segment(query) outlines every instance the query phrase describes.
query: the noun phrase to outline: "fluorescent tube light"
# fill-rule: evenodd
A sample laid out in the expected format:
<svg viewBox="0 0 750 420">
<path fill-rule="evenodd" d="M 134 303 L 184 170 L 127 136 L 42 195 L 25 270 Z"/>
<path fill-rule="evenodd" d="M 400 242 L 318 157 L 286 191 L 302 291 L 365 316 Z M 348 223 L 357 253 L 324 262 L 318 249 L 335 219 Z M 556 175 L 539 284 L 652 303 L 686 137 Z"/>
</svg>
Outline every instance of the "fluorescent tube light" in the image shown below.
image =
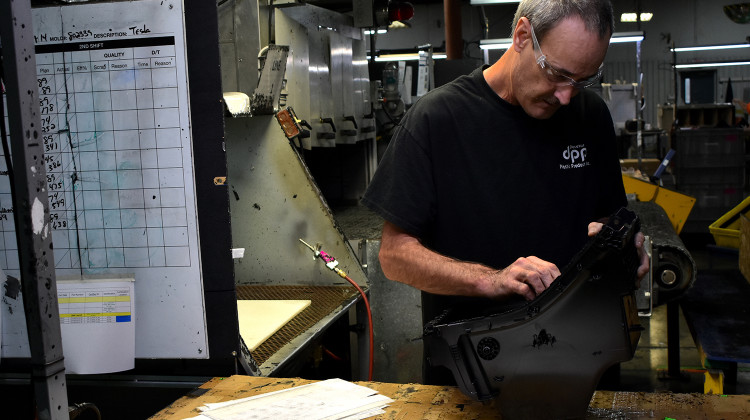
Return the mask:
<svg viewBox="0 0 750 420">
<path fill-rule="evenodd" d="M 498 39 L 488 39 L 480 40 L 480 46 L 479 44 L 480 49 L 489 50 L 495 49 L 506 50 L 512 45 L 512 38 L 500 38 Z"/>
<path fill-rule="evenodd" d="M 750 44 L 746 43 L 744 44 L 738 44 L 716 45 L 703 46 L 683 47 L 678 47 L 670 50 L 676 52 L 701 51 L 714 50 L 731 49 L 746 48 L 750 48 Z"/>
<path fill-rule="evenodd" d="M 700 63 L 682 64 L 678 64 L 674 66 L 677 69 L 693 68 L 708 67 L 716 67 L 731 66 L 750 65 L 750 61 L 737 61 L 735 62 L 720 62 Z"/>
<path fill-rule="evenodd" d="M 634 42 L 643 41 L 644 37 L 644 31 L 635 31 L 633 32 L 614 32 L 610 40 L 610 43 L 619 43 Z"/>
<path fill-rule="evenodd" d="M 499 4 L 520 3 L 520 0 L 471 0 L 470 3 L 472 5 L 486 5 Z"/>
<path fill-rule="evenodd" d="M 386 61 L 398 61 L 419 60 L 419 53 L 405 53 L 403 54 L 386 54 L 375 57 L 375 61 L 381 62 Z M 432 56 L 433 59 L 446 59 L 448 54 L 444 53 L 433 53 Z"/>
<path fill-rule="evenodd" d="M 373 30 L 365 30 L 364 33 L 366 35 L 371 35 L 375 33 L 379 34 L 383 34 L 387 33 L 387 29 L 381 28 L 382 29 L 377 29 L 377 31 Z"/>
</svg>

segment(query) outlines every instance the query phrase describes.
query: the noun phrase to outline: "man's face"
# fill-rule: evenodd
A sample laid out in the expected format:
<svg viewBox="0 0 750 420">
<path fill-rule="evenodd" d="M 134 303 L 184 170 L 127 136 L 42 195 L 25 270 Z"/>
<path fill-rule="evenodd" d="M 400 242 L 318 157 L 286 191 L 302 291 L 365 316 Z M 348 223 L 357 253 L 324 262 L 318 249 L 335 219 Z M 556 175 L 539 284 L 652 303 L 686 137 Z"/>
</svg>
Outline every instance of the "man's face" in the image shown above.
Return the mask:
<svg viewBox="0 0 750 420">
<path fill-rule="evenodd" d="M 569 103 L 570 99 L 579 92 L 579 88 L 570 85 L 568 78 L 578 81 L 583 81 L 597 74 L 604 59 L 609 42 L 609 38 L 600 39 L 597 34 L 587 31 L 582 20 L 575 16 L 562 21 L 546 33 L 543 40 L 539 44 L 539 48 L 535 48 L 531 33 L 531 23 L 526 19 L 528 40 L 524 45 L 519 66 L 515 70 L 513 80 L 515 98 L 529 116 L 540 119 L 550 118 L 560 107 Z M 545 68 L 541 68 L 536 59 L 544 54 Z"/>
</svg>

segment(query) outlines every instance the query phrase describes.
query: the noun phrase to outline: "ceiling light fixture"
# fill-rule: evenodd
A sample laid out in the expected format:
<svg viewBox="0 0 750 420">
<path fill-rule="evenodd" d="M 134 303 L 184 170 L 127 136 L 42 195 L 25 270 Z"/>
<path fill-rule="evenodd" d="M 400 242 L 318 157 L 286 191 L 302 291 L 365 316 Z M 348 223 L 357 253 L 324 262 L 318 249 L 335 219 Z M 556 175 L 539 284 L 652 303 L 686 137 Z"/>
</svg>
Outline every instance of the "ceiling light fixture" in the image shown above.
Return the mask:
<svg viewBox="0 0 750 420">
<path fill-rule="evenodd" d="M 388 54 L 380 55 L 375 57 L 375 61 L 379 62 L 390 61 L 402 61 L 417 60 L 420 58 L 419 53 L 404 53 L 402 54 Z M 445 53 L 432 53 L 432 59 L 447 59 L 447 54 Z"/>
<path fill-rule="evenodd" d="M 701 51 L 714 50 L 731 49 L 746 48 L 750 48 L 749 42 L 744 44 L 737 44 L 715 45 L 704 46 L 682 47 L 672 48 L 671 51 L 676 52 Z"/>
<path fill-rule="evenodd" d="M 501 38 L 497 39 L 488 39 L 480 40 L 480 46 L 479 44 L 480 49 L 489 50 L 499 49 L 502 50 L 507 50 L 512 44 L 512 38 Z"/>
<path fill-rule="evenodd" d="M 471 0 L 470 3 L 472 5 L 484 5 L 501 4 L 520 3 L 520 0 Z"/>
<path fill-rule="evenodd" d="M 616 43 L 639 42 L 644 40 L 645 35 L 643 31 L 634 31 L 630 32 L 614 32 L 610 40 L 610 44 Z"/>
<path fill-rule="evenodd" d="M 676 64 L 674 67 L 677 69 L 695 68 L 708 67 L 716 67 L 733 66 L 750 65 L 750 61 L 737 61 L 735 62 L 718 62 L 702 63 L 680 64 Z"/>
<path fill-rule="evenodd" d="M 739 3 L 735 4 L 723 6 L 723 9 L 727 17 L 734 22 L 739 24 L 743 24 L 750 23 L 750 3 Z"/>
<path fill-rule="evenodd" d="M 621 13 L 621 22 L 638 22 L 638 13 Z M 649 12 L 641 12 L 640 15 L 640 22 L 646 22 L 650 21 L 653 17 L 653 13 Z"/>
</svg>

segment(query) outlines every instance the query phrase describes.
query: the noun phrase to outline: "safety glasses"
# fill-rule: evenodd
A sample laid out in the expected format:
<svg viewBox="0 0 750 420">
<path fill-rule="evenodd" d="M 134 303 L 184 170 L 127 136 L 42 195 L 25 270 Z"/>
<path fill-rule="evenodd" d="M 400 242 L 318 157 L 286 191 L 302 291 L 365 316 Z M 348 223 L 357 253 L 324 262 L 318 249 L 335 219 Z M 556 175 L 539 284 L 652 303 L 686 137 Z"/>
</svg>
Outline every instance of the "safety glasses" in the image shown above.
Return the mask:
<svg viewBox="0 0 750 420">
<path fill-rule="evenodd" d="M 540 46 L 534 31 L 533 25 L 529 21 L 534 47 L 534 51 L 537 63 L 542 70 L 549 81 L 558 86 L 572 86 L 577 89 L 581 89 L 590 87 L 598 83 L 602 76 L 603 62 L 596 74 L 586 79 L 578 81 L 564 74 L 559 70 L 550 65 L 547 61 L 545 56 L 541 50 Z"/>
</svg>

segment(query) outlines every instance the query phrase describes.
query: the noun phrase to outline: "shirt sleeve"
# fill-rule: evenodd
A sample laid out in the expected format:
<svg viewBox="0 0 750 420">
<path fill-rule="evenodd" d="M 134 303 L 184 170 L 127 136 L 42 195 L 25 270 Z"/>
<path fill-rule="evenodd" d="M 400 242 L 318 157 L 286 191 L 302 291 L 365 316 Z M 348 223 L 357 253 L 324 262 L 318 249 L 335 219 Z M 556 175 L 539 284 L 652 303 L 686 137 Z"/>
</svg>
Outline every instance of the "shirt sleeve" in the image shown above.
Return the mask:
<svg viewBox="0 0 750 420">
<path fill-rule="evenodd" d="M 408 127 L 408 121 L 404 120 L 407 125 L 398 126 L 387 149 L 362 200 L 362 204 L 374 211 L 388 221 L 418 237 L 423 237 L 429 225 L 434 219 L 436 198 L 430 158 L 424 144 L 414 137 Z"/>
</svg>

